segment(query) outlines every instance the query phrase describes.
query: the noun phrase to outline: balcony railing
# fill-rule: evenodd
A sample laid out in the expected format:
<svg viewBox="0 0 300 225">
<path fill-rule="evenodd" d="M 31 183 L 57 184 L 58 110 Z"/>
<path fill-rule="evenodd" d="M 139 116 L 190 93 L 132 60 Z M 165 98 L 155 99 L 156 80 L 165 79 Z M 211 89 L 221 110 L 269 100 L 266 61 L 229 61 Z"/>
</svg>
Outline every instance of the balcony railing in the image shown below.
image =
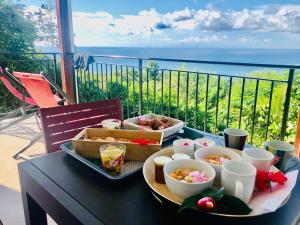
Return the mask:
<svg viewBox="0 0 300 225">
<path fill-rule="evenodd" d="M 247 129 L 249 133 L 249 143 L 260 145 L 267 139 L 282 139 L 293 135 L 293 126 L 296 126 L 295 111 L 299 110 L 299 99 L 294 98 L 298 88 L 293 82 L 299 82 L 299 72 L 300 66 L 242 63 L 158 58 L 143 58 L 119 56 L 94 55 L 95 62 L 91 64 L 85 69 L 75 69 L 77 101 L 84 102 L 119 97 L 122 101 L 122 106 L 124 118 L 131 117 L 147 113 L 156 113 L 178 118 L 186 122 L 188 126 L 214 133 L 227 127 L 234 127 Z M 55 76 L 52 78 L 60 82 L 59 59 L 59 53 L 44 53 L 36 57 L 33 53 L 27 63 L 32 63 L 32 69 L 45 71 Z M 201 69 L 178 69 L 180 64 L 197 65 L 212 65 L 216 68 L 231 67 L 227 72 L 208 72 Z M 16 70 L 21 70 L 20 64 L 27 61 L 11 60 L 6 64 Z M 245 68 L 248 72 L 239 74 L 241 68 Z M 248 68 L 253 68 L 254 72 L 250 72 Z M 293 112 L 289 112 L 291 104 Z M 177 68 L 172 64 L 177 63 Z M 1 66 L 4 62 L 0 60 Z"/>
<path fill-rule="evenodd" d="M 96 62 L 90 65 L 87 70 L 80 69 L 76 70 L 78 101 L 84 101 L 120 97 L 122 101 L 124 117 L 126 118 L 151 112 L 175 117 L 184 120 L 188 126 L 214 133 L 227 127 L 237 127 L 247 129 L 250 134 L 249 143 L 260 144 L 268 138 L 284 138 L 286 134 L 293 82 L 296 71 L 300 66 L 261 64 L 240 63 L 158 58 L 142 58 L 118 56 L 95 55 Z M 217 73 L 210 73 L 185 69 L 161 68 L 154 64 L 148 64 L 153 61 L 157 63 L 166 62 L 175 63 L 212 64 L 216 66 L 232 66 L 232 71 L 238 67 L 268 68 L 254 76 L 252 74 L 236 75 Z M 280 127 L 274 133 L 274 128 L 270 129 L 271 124 L 280 121 L 276 126 Z M 131 63 L 118 63 L 123 60 L 133 61 Z M 274 78 L 270 78 L 270 73 L 274 74 Z M 279 110 L 272 110 L 275 105 Z"/>
</svg>

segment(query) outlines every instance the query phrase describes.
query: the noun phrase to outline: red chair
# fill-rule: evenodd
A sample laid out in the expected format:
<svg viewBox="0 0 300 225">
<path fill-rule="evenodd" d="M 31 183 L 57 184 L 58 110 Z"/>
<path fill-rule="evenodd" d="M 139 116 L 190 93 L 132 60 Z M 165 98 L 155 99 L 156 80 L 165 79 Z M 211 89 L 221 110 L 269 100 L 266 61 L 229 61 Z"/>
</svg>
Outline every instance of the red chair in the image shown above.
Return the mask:
<svg viewBox="0 0 300 225">
<path fill-rule="evenodd" d="M 107 119 L 117 119 L 122 121 L 122 115 L 120 101 L 119 99 L 113 99 L 109 100 L 106 100 L 94 102 L 63 106 L 64 107 L 41 108 L 40 113 L 45 143 L 47 153 L 51 153 L 59 150 L 61 144 L 66 142 L 75 136 L 82 130 L 87 127 L 99 127 L 102 120 Z"/>
<path fill-rule="evenodd" d="M 69 104 L 75 104 L 75 101 L 65 94 L 63 90 L 50 78 L 45 74 L 37 74 L 18 72 L 10 72 L 7 68 L 4 72 L 0 66 L 0 79 L 4 85 L 5 85 L 9 92 L 22 102 L 22 107 L 14 112 L 10 113 L 6 116 L 0 119 L 3 121 L 11 121 L 7 119 L 17 118 L 8 124 L 0 127 L 0 131 L 25 119 L 33 115 L 33 113 L 28 112 L 36 107 L 41 108 L 55 107 L 56 106 L 62 105 L 65 100 L 67 100 Z M 27 159 L 29 158 L 21 154 L 36 142 L 40 139 L 41 135 L 32 138 L 28 145 L 24 147 L 12 156 L 17 159 L 20 155 L 23 158 Z M 51 86 L 56 90 L 56 94 L 52 94 Z M 38 114 L 34 113 L 36 117 L 38 126 L 40 125 L 37 118 Z M 18 116 L 22 113 L 22 117 Z M 64 99 L 60 98 L 61 95 Z"/>
</svg>

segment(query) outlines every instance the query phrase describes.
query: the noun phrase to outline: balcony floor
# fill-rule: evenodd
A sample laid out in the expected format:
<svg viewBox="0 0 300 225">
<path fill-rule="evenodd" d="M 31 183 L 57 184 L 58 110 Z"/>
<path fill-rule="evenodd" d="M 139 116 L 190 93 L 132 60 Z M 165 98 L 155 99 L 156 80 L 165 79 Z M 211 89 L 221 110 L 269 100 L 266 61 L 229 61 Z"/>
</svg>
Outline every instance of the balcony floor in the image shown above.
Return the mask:
<svg viewBox="0 0 300 225">
<path fill-rule="evenodd" d="M 25 224 L 20 188 L 19 178 L 17 165 L 24 160 L 20 159 L 16 160 L 11 156 L 28 143 L 33 134 L 38 134 L 39 130 L 35 122 L 34 116 L 23 121 L 0 132 L 0 141 L 1 145 L 0 150 L 0 213 L 0 219 L 4 225 L 21 225 Z M 36 157 L 45 154 L 45 151 L 42 139 L 40 142 L 36 143 L 29 149 L 23 154 L 27 156 Z M 48 224 L 53 225 L 56 223 L 48 216 Z"/>
</svg>

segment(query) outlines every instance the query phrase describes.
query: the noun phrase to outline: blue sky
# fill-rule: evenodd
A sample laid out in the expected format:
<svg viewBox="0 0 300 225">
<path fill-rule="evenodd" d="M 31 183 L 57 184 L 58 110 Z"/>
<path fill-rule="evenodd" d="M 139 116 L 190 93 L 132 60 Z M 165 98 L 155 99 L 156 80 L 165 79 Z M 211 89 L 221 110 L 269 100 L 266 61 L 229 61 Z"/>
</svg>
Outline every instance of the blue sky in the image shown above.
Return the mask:
<svg viewBox="0 0 300 225">
<path fill-rule="evenodd" d="M 300 0 L 255 0 L 249 1 L 227 0 L 215 0 L 211 1 L 199 0 L 149 0 L 145 1 L 137 0 L 95 0 L 91 1 L 77 0 L 72 0 L 74 37 L 76 46 L 133 46 L 138 47 L 142 46 L 151 47 L 195 47 L 246 48 L 300 48 Z M 22 0 L 28 6 L 39 6 L 43 0 Z"/>
</svg>

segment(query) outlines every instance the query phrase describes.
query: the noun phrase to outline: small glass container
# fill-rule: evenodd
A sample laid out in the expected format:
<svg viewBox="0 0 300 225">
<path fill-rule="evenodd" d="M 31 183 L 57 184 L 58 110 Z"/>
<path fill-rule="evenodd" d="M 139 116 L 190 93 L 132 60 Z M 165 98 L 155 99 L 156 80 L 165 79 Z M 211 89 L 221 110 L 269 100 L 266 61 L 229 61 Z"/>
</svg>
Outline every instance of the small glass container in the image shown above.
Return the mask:
<svg viewBox="0 0 300 225">
<path fill-rule="evenodd" d="M 165 181 L 163 169 L 164 165 L 173 160 L 169 157 L 165 156 L 159 156 L 153 159 L 155 168 L 155 180 L 156 182 L 161 184 L 165 184 Z"/>
<path fill-rule="evenodd" d="M 117 119 L 107 119 L 105 120 L 104 120 L 101 122 L 102 128 L 111 129 L 120 129 L 121 127 L 121 121 Z"/>
<path fill-rule="evenodd" d="M 106 144 L 101 146 L 100 147 L 100 154 L 103 167 L 105 169 L 112 172 L 120 173 L 125 160 L 125 158 L 126 146 L 122 144 Z"/>
</svg>

